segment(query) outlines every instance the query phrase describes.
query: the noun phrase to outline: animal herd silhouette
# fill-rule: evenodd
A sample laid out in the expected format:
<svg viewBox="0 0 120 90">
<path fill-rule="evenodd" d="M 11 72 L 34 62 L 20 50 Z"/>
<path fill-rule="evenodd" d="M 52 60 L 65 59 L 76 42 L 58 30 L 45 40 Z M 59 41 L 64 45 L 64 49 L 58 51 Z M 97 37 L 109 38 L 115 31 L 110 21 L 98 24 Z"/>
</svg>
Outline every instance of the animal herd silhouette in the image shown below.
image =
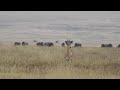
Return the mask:
<svg viewBox="0 0 120 90">
<path fill-rule="evenodd" d="M 47 43 L 41 42 L 37 42 L 36 40 L 32 41 L 36 43 L 36 46 L 44 46 L 51 47 L 55 46 L 54 43 L 50 42 L 45 42 Z M 24 46 L 29 45 L 29 43 L 22 41 L 24 42 L 14 42 L 14 45 L 20 45 Z M 101 44 L 101 47 L 104 47 L 102 48 L 107 47 L 112 48 L 114 46 L 111 44 Z M 80 43 L 75 43 L 73 47 L 82 47 L 82 44 Z M 61 44 L 62 47 L 65 47 L 67 45 L 66 41 L 59 44 Z M 60 43 L 58 41 L 55 41 L 55 43 Z M 120 48 L 120 44 L 116 47 Z M 73 44 L 73 41 L 72 42 Z"/>
</svg>

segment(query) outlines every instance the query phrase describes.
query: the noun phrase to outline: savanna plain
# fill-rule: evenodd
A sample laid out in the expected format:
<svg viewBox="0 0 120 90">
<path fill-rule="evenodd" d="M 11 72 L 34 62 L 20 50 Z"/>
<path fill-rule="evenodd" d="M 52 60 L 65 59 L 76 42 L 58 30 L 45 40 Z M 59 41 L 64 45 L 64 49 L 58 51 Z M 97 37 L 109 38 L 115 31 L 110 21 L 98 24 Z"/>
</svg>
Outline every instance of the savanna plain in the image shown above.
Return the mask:
<svg viewBox="0 0 120 90">
<path fill-rule="evenodd" d="M 0 44 L 0 79 L 119 79 L 120 77 L 120 49 L 115 47 L 111 48 L 92 47 L 88 47 L 72 48 L 73 52 L 73 56 L 72 61 L 67 61 L 64 59 L 66 51 L 66 48 L 64 47 L 55 46 L 53 47 L 43 47 L 31 45 L 27 46 L 22 46 L 6 45 Z"/>
</svg>

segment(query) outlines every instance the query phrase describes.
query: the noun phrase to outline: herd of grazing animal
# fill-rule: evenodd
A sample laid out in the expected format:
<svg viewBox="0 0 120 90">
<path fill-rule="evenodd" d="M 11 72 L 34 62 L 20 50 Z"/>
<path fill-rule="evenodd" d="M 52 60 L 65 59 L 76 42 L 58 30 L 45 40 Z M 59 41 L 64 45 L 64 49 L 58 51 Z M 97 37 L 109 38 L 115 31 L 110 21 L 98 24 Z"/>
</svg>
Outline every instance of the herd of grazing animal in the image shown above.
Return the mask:
<svg viewBox="0 0 120 90">
<path fill-rule="evenodd" d="M 23 43 L 17 42 L 15 42 L 14 45 L 23 45 L 21 46 L 30 45 L 26 42 L 21 42 Z"/>
<path fill-rule="evenodd" d="M 62 47 L 65 47 L 65 44 L 67 46 L 67 50 L 64 58 L 66 59 L 64 60 L 71 61 L 72 61 L 73 53 L 71 46 L 71 44 L 74 42 L 72 41 L 68 40 L 61 44 Z M 55 45 L 51 42 L 42 43 L 44 42 L 38 42 L 35 40 L 32 42 L 36 42 L 36 46 L 43 46 L 52 47 Z M 104 48 L 111 48 L 114 46 L 111 44 L 102 44 L 101 47 Z M 21 46 L 30 45 L 26 42 L 21 42 L 23 43 L 17 42 L 15 42 L 14 45 L 23 45 Z M 73 47 L 82 47 L 82 44 L 78 43 L 75 43 Z M 119 48 L 120 48 L 120 44 L 116 47 Z M 57 40 L 56 43 L 59 43 Z"/>
<path fill-rule="evenodd" d="M 54 46 L 54 44 L 50 42 L 45 43 L 41 42 L 36 43 L 37 46 L 48 46 L 49 47 Z"/>
<path fill-rule="evenodd" d="M 112 44 L 102 44 L 101 47 L 113 47 Z"/>
<path fill-rule="evenodd" d="M 35 40 L 32 42 L 36 42 L 36 46 L 42 46 L 53 47 L 55 45 L 51 42 L 42 43 L 44 42 L 38 42 Z M 26 42 L 15 42 L 14 45 L 21 45 L 23 46 L 30 45 Z M 112 48 L 114 46 L 111 44 L 102 44 L 101 47 L 103 48 L 107 47 Z M 75 43 L 73 47 L 82 47 L 82 44 L 80 43 Z M 65 47 L 66 44 L 67 46 L 67 43 L 65 42 L 60 44 L 62 45 L 60 46 Z M 120 48 L 120 44 L 116 47 L 119 48 Z M 72 42 L 73 42 L 73 41 L 72 40 Z M 57 43 L 58 43 L 58 42 L 57 41 Z"/>
<path fill-rule="evenodd" d="M 74 47 L 80 47 L 83 46 L 79 43 L 75 43 Z"/>
</svg>

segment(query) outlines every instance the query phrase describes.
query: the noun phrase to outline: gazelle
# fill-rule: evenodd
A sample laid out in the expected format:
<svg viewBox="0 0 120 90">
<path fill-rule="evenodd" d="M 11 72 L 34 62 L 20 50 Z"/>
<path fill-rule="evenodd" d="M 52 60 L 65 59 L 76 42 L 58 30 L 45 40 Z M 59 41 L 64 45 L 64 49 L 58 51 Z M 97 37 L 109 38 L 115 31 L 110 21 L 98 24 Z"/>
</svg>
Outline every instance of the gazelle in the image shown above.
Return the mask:
<svg viewBox="0 0 120 90">
<path fill-rule="evenodd" d="M 67 51 L 65 57 L 66 60 L 72 60 L 73 53 L 71 48 L 71 44 L 74 42 L 67 39 L 67 41 L 65 41 L 65 42 L 67 46 Z"/>
</svg>

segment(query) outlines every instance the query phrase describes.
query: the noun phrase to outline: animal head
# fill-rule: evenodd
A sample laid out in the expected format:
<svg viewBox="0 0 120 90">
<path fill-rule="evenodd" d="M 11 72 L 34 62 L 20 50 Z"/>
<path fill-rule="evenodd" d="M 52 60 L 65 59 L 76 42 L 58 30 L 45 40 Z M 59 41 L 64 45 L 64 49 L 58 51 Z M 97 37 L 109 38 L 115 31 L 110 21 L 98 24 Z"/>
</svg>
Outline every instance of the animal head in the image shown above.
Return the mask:
<svg viewBox="0 0 120 90">
<path fill-rule="evenodd" d="M 67 41 L 65 41 L 66 45 L 70 46 L 70 45 L 74 42 L 67 39 Z"/>
</svg>

